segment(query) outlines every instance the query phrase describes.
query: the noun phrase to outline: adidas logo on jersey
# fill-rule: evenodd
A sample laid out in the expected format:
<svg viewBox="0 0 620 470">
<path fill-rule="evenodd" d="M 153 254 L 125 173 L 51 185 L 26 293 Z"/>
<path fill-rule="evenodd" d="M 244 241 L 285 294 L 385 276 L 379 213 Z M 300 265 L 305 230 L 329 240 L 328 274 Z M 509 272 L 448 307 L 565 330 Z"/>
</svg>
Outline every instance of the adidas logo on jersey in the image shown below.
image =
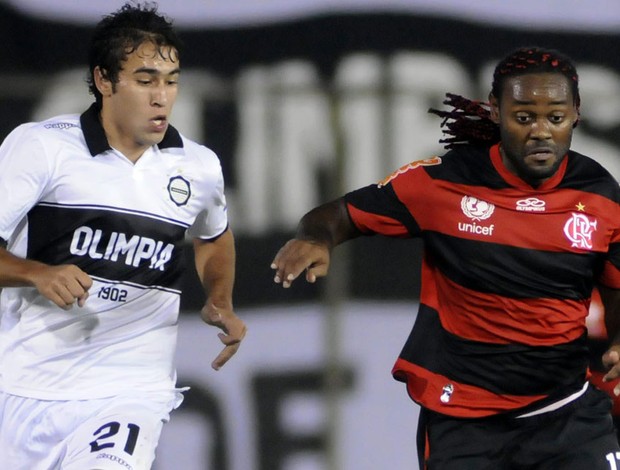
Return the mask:
<svg viewBox="0 0 620 470">
<path fill-rule="evenodd" d="M 107 235 L 100 229 L 93 229 L 87 226 L 81 226 L 74 231 L 70 247 L 71 254 L 77 256 L 87 256 L 93 259 L 102 259 L 114 262 L 123 261 L 127 265 L 136 267 L 148 262 L 150 269 L 157 269 L 163 271 L 167 262 L 171 260 L 174 249 L 174 245 L 170 243 L 164 245 L 164 242 L 137 235 L 129 237 L 124 233 L 116 232 Z"/>
</svg>

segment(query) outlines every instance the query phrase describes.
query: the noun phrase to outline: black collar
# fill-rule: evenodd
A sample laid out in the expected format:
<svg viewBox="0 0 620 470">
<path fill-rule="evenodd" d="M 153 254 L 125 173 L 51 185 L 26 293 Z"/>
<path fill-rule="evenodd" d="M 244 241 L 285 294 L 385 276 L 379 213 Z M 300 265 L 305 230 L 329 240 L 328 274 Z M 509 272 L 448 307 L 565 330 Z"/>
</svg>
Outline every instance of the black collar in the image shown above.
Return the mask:
<svg viewBox="0 0 620 470">
<path fill-rule="evenodd" d="M 99 118 L 100 107 L 94 102 L 80 117 L 82 129 L 89 151 L 93 157 L 99 154 L 111 149 L 100 121 Z M 159 149 L 170 148 L 183 148 L 183 144 L 182 139 L 179 133 L 173 126 L 169 125 L 163 139 L 158 145 Z"/>
</svg>

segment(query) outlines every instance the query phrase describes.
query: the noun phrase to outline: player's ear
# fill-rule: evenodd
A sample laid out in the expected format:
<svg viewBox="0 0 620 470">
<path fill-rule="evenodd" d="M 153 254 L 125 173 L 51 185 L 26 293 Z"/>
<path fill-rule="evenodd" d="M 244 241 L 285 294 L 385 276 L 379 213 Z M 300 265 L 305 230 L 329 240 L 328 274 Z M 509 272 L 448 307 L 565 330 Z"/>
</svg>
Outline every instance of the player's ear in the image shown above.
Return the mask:
<svg viewBox="0 0 620 470">
<path fill-rule="evenodd" d="M 104 96 L 110 96 L 113 92 L 113 85 L 108 76 L 105 70 L 98 66 L 96 66 L 93 73 L 94 82 L 99 92 Z"/>
<path fill-rule="evenodd" d="M 499 104 L 497 98 L 491 93 L 489 94 L 489 100 L 488 98 L 490 109 L 490 118 L 495 124 L 499 124 Z"/>
<path fill-rule="evenodd" d="M 573 121 L 573 126 L 572 124 L 573 129 L 577 127 L 580 121 L 580 111 L 578 107 L 576 110 L 575 117 Z"/>
</svg>

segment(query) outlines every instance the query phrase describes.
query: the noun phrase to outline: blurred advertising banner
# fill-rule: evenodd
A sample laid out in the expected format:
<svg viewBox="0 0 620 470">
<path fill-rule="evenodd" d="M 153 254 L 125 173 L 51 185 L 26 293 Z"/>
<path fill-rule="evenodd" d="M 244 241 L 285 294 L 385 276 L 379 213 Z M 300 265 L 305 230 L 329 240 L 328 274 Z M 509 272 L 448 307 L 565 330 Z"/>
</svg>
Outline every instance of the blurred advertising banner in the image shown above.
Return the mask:
<svg viewBox="0 0 620 470">
<path fill-rule="evenodd" d="M 574 59 L 580 73 L 581 119 L 573 140 L 573 148 L 599 161 L 620 180 L 620 53 L 620 29 L 618 25 L 620 1 L 499 1 L 320 0 L 209 0 L 160 1 L 161 10 L 177 17 L 183 41 L 181 89 L 171 121 L 183 133 L 206 144 L 218 153 L 224 170 L 231 223 L 239 241 L 238 304 L 288 302 L 301 288 L 286 294 L 273 286 L 269 265 L 280 243 L 292 234 L 300 217 L 309 209 L 343 191 L 379 181 L 406 163 L 442 153 L 440 120 L 426 110 L 440 107 L 447 91 L 482 100 L 487 99 L 494 63 L 517 46 L 534 45 L 559 49 Z M 44 119 L 57 114 L 81 112 L 92 102 L 85 85 L 87 48 L 93 21 L 124 3 L 120 0 L 68 1 L 0 0 L 0 59 L 0 140 L 21 122 Z M 419 250 L 376 240 L 362 250 L 354 249 L 351 291 L 343 293 L 358 298 L 416 298 Z M 402 275 L 397 283 L 388 281 L 396 264 Z M 188 302 L 194 308 L 203 301 L 199 293 Z M 189 11 L 200 26 L 185 23 Z M 66 17 L 68 12 L 90 20 L 79 21 Z M 259 19 L 263 13 L 270 21 L 247 22 L 249 18 Z M 219 27 L 203 22 L 211 18 Z"/>
<path fill-rule="evenodd" d="M 374 0 L 218 1 L 187 0 L 182 2 L 161 1 L 161 10 L 177 17 L 185 47 L 181 56 L 181 89 L 171 121 L 181 132 L 209 146 L 219 154 L 225 174 L 231 218 L 236 232 L 261 237 L 277 232 L 292 232 L 301 214 L 338 192 L 377 182 L 404 164 L 442 153 L 440 120 L 426 111 L 431 107 L 440 107 L 447 91 L 486 101 L 494 63 L 513 48 L 530 44 L 559 49 L 572 57 L 578 66 L 582 99 L 581 120 L 573 142 L 574 149 L 597 159 L 620 179 L 620 55 L 610 52 L 620 50 L 619 1 L 578 2 L 554 1 L 495 2 Z M 4 66 L 0 74 L 0 139 L 21 122 L 85 110 L 92 100 L 85 85 L 87 46 L 94 18 L 121 5 L 122 1 L 56 2 L 21 1 L 0 3 L 0 36 L 4 45 L 0 53 Z M 182 20 L 191 15 L 197 24 L 189 25 Z M 270 21 L 247 22 L 269 17 Z"/>
<path fill-rule="evenodd" d="M 161 9 L 177 20 L 179 24 L 190 27 L 211 27 L 236 26 L 246 24 L 268 23 L 326 13 L 382 12 L 413 13 L 446 16 L 466 19 L 471 21 L 510 25 L 524 25 L 530 28 L 557 29 L 591 29 L 612 31 L 620 27 L 620 5 L 614 0 L 590 0 L 586 2 L 575 0 L 522 0 L 518 2 L 499 2 L 495 0 L 478 0 L 474 2 L 466 0 L 252 0 L 182 0 L 158 0 Z M 26 14 L 76 23 L 88 23 L 97 21 L 101 16 L 121 6 L 125 0 L 91 0 L 87 2 L 72 0 L 55 0 L 52 4 L 47 0 L 4 0 Z"/>
<path fill-rule="evenodd" d="M 237 355 L 217 373 L 209 365 L 221 348 L 214 329 L 202 323 L 198 314 L 181 316 L 177 359 L 179 385 L 191 387 L 182 406 L 173 413 L 160 442 L 155 470 L 323 470 L 336 467 L 341 470 L 417 469 L 415 439 L 418 408 L 408 397 L 404 385 L 394 380 L 389 373 L 414 321 L 417 303 L 347 303 L 338 315 L 338 344 L 340 354 L 336 402 L 329 404 L 324 373 L 330 360 L 326 356 L 326 329 L 335 323 L 326 319 L 325 309 L 318 305 L 245 309 L 236 312 L 248 323 L 248 335 Z M 327 465 L 329 439 L 336 448 L 337 467 Z"/>
</svg>

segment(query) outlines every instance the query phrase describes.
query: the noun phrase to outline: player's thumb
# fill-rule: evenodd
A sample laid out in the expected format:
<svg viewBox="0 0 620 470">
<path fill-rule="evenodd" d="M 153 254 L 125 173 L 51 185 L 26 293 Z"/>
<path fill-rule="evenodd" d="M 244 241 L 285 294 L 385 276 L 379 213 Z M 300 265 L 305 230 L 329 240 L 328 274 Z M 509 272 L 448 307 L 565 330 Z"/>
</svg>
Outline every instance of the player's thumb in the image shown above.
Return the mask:
<svg viewBox="0 0 620 470">
<path fill-rule="evenodd" d="M 85 303 L 89 296 L 89 292 L 87 290 L 84 294 L 79 297 L 78 296 L 77 302 L 79 307 L 84 307 Z"/>
<path fill-rule="evenodd" d="M 317 265 L 306 269 L 306 278 L 307 282 L 314 283 L 317 278 L 326 276 L 328 271 L 326 263 L 321 265 Z"/>
<path fill-rule="evenodd" d="M 201 315 L 204 321 L 208 324 L 213 325 L 221 323 L 221 315 L 218 310 L 213 304 L 208 304 L 203 307 L 201 311 Z"/>
</svg>

